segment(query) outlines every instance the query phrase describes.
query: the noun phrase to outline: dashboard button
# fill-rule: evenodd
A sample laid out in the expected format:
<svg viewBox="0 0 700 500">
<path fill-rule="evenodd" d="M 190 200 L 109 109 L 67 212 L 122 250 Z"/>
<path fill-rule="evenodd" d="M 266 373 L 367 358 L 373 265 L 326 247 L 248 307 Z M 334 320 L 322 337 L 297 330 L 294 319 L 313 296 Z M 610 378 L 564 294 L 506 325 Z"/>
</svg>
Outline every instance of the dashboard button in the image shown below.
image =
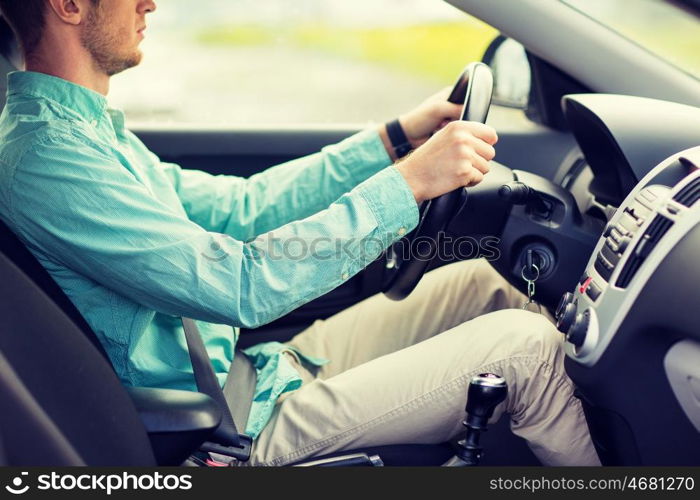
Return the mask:
<svg viewBox="0 0 700 500">
<path fill-rule="evenodd" d="M 615 232 L 614 236 L 618 239 L 622 237 L 629 236 L 631 233 L 619 225 L 614 226 Z"/>
<path fill-rule="evenodd" d="M 612 237 L 608 237 L 606 240 L 606 244 L 610 250 L 611 250 L 615 253 L 619 253 L 619 245 Z"/>
<path fill-rule="evenodd" d="M 596 270 L 606 281 L 610 279 L 612 272 L 613 266 L 600 254 L 598 254 L 594 266 Z"/>
<path fill-rule="evenodd" d="M 592 281 L 586 289 L 586 294 L 591 300 L 595 302 L 598 298 L 602 292 L 602 291 L 598 285 L 593 281 Z"/>
<path fill-rule="evenodd" d="M 598 256 L 598 260 L 600 261 L 604 268 L 610 271 L 614 269 L 614 264 L 610 263 L 602 254 Z"/>
<path fill-rule="evenodd" d="M 636 232 L 637 228 L 637 220 L 625 211 L 619 221 L 619 226 L 627 232 Z"/>
<path fill-rule="evenodd" d="M 615 241 L 616 242 L 621 241 L 619 240 L 625 236 L 616 228 L 614 226 L 611 232 L 610 231 L 609 239 L 611 239 Z"/>
<path fill-rule="evenodd" d="M 584 283 L 580 285 L 579 289 L 579 293 L 584 293 L 592 281 L 594 279 L 591 277 L 589 277 Z"/>
<path fill-rule="evenodd" d="M 631 238 L 625 236 L 619 241 L 618 246 L 618 251 L 620 254 L 624 254 L 630 243 L 632 241 Z"/>
<path fill-rule="evenodd" d="M 609 268 L 611 271 L 618 262 L 620 258 L 620 255 L 606 244 L 601 249 L 600 253 L 606 260 L 610 264 Z"/>
</svg>

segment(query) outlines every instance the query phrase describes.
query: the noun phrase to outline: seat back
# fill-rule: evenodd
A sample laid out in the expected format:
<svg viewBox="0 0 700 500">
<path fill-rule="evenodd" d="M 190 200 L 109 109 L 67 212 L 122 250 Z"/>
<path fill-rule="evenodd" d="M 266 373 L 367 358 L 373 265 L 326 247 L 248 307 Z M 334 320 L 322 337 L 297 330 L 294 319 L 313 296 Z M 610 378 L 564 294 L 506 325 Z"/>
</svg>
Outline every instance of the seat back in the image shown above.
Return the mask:
<svg viewBox="0 0 700 500">
<path fill-rule="evenodd" d="M 4 255 L 0 254 L 0 373 L 0 398 L 3 402 L 3 410 L 0 414 L 0 433 L 6 460 L 12 465 L 129 465 L 156 465 L 147 433 L 130 398 L 109 364 L 85 336 L 39 287 Z"/>
<path fill-rule="evenodd" d="M 13 263 L 51 299 L 85 336 L 105 359 L 110 361 L 102 345 L 94 332 L 72 302 L 44 268 L 5 223 L 0 220 L 0 252 L 4 255 Z"/>
</svg>

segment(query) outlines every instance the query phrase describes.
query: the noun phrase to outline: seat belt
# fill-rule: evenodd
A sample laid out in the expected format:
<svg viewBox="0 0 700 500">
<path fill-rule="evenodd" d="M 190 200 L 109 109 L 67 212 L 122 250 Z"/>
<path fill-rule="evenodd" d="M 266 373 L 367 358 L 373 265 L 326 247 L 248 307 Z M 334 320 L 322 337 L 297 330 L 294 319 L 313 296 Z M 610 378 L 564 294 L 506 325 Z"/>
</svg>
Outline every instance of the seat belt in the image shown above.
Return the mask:
<svg viewBox="0 0 700 500">
<path fill-rule="evenodd" d="M 248 435 L 238 433 L 235 422 L 223 391 L 215 374 L 198 328 L 193 319 L 183 317 L 182 322 L 195 380 L 198 391 L 210 396 L 219 406 L 222 412 L 222 421 L 214 433 L 215 443 L 209 442 L 204 444 L 201 449 L 208 452 L 212 452 L 233 457 L 240 461 L 245 462 L 250 458 L 252 440 Z M 238 364 L 245 368 L 246 361 L 252 369 L 252 366 L 245 356 L 240 353 L 234 357 L 234 361 L 227 378 L 227 385 L 233 369 L 243 370 L 234 366 Z M 250 375 L 239 382 L 246 383 L 254 389 L 255 373 L 253 368 L 252 385 Z M 251 401 L 253 390 L 249 390 Z M 237 358 L 246 358 L 242 360 L 235 361 Z"/>
<path fill-rule="evenodd" d="M 247 356 L 240 351 L 236 350 L 233 361 L 223 388 L 225 398 L 234 421 L 245 431 L 255 391 L 257 378 L 257 373 L 255 368 Z"/>
</svg>

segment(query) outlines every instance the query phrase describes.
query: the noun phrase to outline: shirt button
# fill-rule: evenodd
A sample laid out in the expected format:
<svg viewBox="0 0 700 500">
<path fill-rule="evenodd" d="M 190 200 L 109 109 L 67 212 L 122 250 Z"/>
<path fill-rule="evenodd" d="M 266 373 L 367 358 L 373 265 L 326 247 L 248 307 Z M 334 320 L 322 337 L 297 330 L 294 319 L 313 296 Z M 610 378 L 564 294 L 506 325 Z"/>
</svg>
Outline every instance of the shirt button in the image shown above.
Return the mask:
<svg viewBox="0 0 700 500">
<path fill-rule="evenodd" d="M 406 228 L 404 227 L 400 227 L 402 228 L 398 229 L 397 233 L 399 236 L 403 236 L 406 232 Z"/>
<path fill-rule="evenodd" d="M 346 272 L 347 273 L 343 273 L 341 277 L 343 280 L 347 280 L 349 278 L 349 274 Z"/>
<path fill-rule="evenodd" d="M 97 120 L 93 120 L 92 119 L 91 124 L 93 127 L 97 126 L 97 122 L 98 124 Z"/>
</svg>

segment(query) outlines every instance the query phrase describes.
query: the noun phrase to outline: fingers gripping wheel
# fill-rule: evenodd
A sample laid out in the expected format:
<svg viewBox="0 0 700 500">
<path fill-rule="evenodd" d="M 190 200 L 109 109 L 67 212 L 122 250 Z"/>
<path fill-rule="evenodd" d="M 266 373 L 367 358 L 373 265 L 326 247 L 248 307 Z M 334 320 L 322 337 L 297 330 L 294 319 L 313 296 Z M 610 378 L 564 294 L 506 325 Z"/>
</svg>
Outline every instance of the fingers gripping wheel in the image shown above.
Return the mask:
<svg viewBox="0 0 700 500">
<path fill-rule="evenodd" d="M 382 290 L 387 297 L 394 300 L 403 300 L 413 291 L 437 253 L 438 237 L 445 229 L 451 218 L 461 206 L 466 191 L 464 187 L 456 190 L 423 203 L 420 209 L 419 222 L 416 229 L 390 247 L 386 253 L 386 270 Z M 448 100 L 456 104 L 463 103 L 462 120 L 485 123 L 491 103 L 493 88 L 493 78 L 490 68 L 482 63 L 471 63 L 466 68 L 456 83 Z"/>
</svg>

